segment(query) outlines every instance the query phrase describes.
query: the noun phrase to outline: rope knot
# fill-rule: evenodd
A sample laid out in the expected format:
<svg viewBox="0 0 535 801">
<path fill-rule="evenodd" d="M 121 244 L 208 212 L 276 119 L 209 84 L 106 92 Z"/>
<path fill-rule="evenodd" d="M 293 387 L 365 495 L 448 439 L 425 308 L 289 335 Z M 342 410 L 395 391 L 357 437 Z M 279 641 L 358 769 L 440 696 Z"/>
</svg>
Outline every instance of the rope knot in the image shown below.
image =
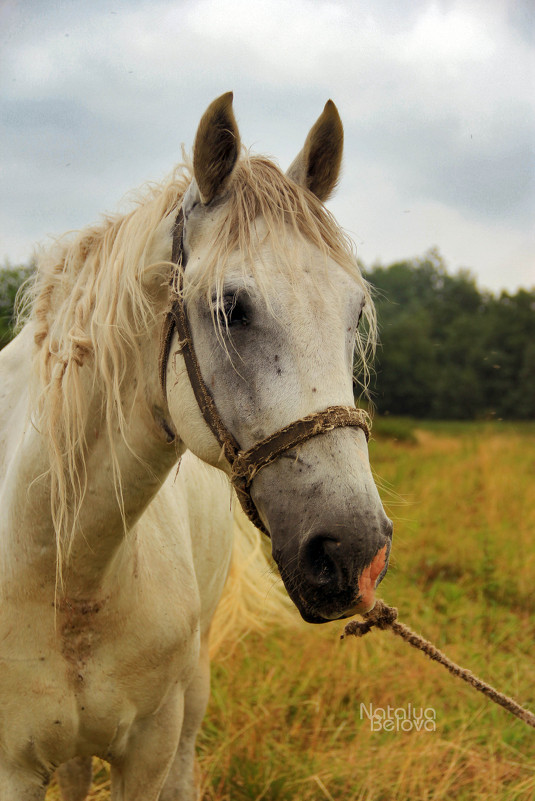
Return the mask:
<svg viewBox="0 0 535 801">
<path fill-rule="evenodd" d="M 368 633 L 374 626 L 382 630 L 391 628 L 398 615 L 397 609 L 389 606 L 382 601 L 378 599 L 375 604 L 372 610 L 363 614 L 364 621 L 350 621 L 345 627 L 344 634 L 340 636 L 342 640 L 347 635 L 352 635 L 357 637 L 361 637 Z"/>
</svg>

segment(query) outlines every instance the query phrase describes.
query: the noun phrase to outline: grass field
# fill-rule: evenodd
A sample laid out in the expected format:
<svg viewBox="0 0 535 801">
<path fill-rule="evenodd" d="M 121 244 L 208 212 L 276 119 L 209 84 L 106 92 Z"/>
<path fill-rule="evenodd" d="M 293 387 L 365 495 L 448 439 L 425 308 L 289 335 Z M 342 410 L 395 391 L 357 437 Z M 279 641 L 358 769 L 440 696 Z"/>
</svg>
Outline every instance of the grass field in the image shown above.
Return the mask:
<svg viewBox="0 0 535 801">
<path fill-rule="evenodd" d="M 342 622 L 314 628 L 297 622 L 294 628 L 272 630 L 266 635 L 250 635 L 221 656 L 213 668 L 213 693 L 198 747 L 204 801 L 476 801 L 527 801 L 535 798 L 535 731 L 493 704 L 390 633 L 374 631 L 361 640 L 340 638 Z M 535 705 L 535 424 L 420 424 L 397 420 L 377 421 L 370 455 L 387 510 L 396 523 L 391 567 L 379 595 L 398 608 L 400 619 L 430 639 L 456 661 L 533 710 Z M 436 731 L 372 731 L 366 715 L 361 720 L 361 705 L 409 711 L 433 709 Z M 105 765 L 96 763 L 94 799 L 108 799 L 109 784 Z M 51 787 L 46 801 L 57 798 L 57 788 Z"/>
</svg>

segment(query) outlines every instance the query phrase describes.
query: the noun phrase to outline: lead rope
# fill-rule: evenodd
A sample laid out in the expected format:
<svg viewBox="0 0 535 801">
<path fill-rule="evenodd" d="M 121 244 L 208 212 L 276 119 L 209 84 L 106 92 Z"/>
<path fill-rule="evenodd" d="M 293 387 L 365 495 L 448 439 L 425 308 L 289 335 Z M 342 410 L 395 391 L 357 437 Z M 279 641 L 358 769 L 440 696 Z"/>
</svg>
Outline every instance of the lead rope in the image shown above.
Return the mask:
<svg viewBox="0 0 535 801">
<path fill-rule="evenodd" d="M 389 606 L 381 600 L 377 600 L 373 609 L 363 615 L 364 622 L 353 621 L 347 622 L 341 640 L 350 635 L 357 637 L 361 637 L 368 633 L 374 626 L 382 630 L 389 629 L 411 645 L 426 654 L 430 659 L 443 665 L 449 672 L 463 680 L 530 726 L 535 727 L 535 714 L 521 706 L 511 698 L 500 692 L 476 676 L 470 671 L 461 667 L 452 661 L 434 645 L 413 631 L 407 626 L 397 621 L 398 610 Z"/>
</svg>

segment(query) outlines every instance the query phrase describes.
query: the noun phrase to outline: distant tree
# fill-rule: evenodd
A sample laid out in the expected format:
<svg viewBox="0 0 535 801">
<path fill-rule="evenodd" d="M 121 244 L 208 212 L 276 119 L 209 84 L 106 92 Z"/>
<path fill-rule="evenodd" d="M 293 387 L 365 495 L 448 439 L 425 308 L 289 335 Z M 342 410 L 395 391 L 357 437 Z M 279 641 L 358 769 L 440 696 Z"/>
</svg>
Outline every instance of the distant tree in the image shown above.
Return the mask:
<svg viewBox="0 0 535 801">
<path fill-rule="evenodd" d="M 526 343 L 522 356 L 522 362 L 518 376 L 518 381 L 516 385 L 512 400 L 514 401 L 514 411 L 511 416 L 519 418 L 534 418 L 535 378 L 535 336 L 531 342 Z"/>
<path fill-rule="evenodd" d="M 375 402 L 380 412 L 439 418 L 469 419 L 478 417 L 535 418 L 535 291 L 519 290 L 514 296 L 504 292 L 498 297 L 478 289 L 474 277 L 465 270 L 451 276 L 437 251 L 432 250 L 421 259 L 395 263 L 387 267 L 377 265 L 367 271 L 367 279 L 374 285 L 380 335 L 376 367 Z"/>
<path fill-rule="evenodd" d="M 386 411 L 402 414 L 427 417 L 434 393 L 434 383 L 436 372 L 436 355 L 431 336 L 431 323 L 429 314 L 423 309 L 412 308 L 412 312 L 397 315 L 383 330 L 377 359 L 376 376 L 376 385 L 379 392 L 379 405 Z"/>
<path fill-rule="evenodd" d="M 17 293 L 22 284 L 29 278 L 33 271 L 33 266 L 23 265 L 12 266 L 8 261 L 0 269 L 0 349 L 4 347 L 12 338 L 14 334 L 15 318 L 15 304 Z"/>
</svg>

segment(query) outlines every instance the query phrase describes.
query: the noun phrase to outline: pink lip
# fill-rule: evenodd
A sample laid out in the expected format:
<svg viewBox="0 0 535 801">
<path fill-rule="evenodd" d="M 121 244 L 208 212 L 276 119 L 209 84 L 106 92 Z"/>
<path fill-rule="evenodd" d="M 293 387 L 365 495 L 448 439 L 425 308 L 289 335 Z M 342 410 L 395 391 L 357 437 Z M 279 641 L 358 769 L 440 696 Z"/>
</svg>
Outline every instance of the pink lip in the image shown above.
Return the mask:
<svg viewBox="0 0 535 801">
<path fill-rule="evenodd" d="M 352 610 L 352 614 L 362 614 L 372 609 L 375 604 L 375 587 L 377 579 L 385 567 L 387 551 L 386 543 L 377 553 L 372 561 L 362 572 L 358 582 L 359 592 L 359 598 L 356 607 Z"/>
<path fill-rule="evenodd" d="M 372 561 L 362 572 L 358 582 L 359 594 L 357 604 L 340 616 L 332 617 L 325 616 L 325 619 L 343 619 L 351 617 L 357 614 L 363 614 L 373 609 L 375 602 L 375 585 L 378 578 L 385 566 L 387 553 L 387 544 L 378 552 Z"/>
</svg>

